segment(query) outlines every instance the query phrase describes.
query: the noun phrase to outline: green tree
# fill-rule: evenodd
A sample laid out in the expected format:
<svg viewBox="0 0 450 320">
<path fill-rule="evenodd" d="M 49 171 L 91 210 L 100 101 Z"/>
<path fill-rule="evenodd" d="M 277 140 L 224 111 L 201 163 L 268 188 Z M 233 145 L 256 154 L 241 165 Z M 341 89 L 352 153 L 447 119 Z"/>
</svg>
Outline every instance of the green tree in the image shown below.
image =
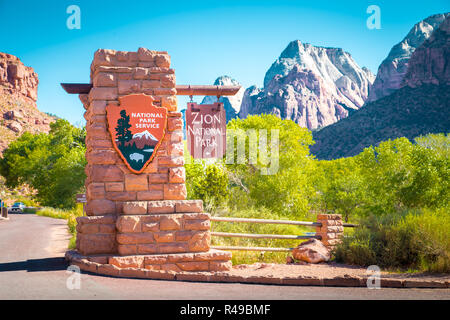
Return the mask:
<svg viewBox="0 0 450 320">
<path fill-rule="evenodd" d="M 205 162 L 191 161 L 193 162 L 185 164 L 186 170 L 186 181 L 189 199 L 203 199 L 206 210 L 212 212 L 225 205 L 229 197 L 228 182 L 228 177 L 223 166 L 220 162 L 207 165 Z"/>
<path fill-rule="evenodd" d="M 313 144 L 311 132 L 290 120 L 282 120 L 273 115 L 262 115 L 258 116 L 250 116 L 245 119 L 234 119 L 228 123 L 227 130 L 231 129 L 238 130 L 245 135 L 246 162 L 242 163 L 227 164 L 227 171 L 229 172 L 232 188 L 246 194 L 254 205 L 263 206 L 275 212 L 296 217 L 301 217 L 307 214 L 310 208 L 309 200 L 314 190 L 309 178 L 315 164 L 309 152 L 309 146 Z M 267 141 L 269 146 L 272 139 L 272 133 L 278 132 L 278 149 L 269 149 L 267 153 L 258 149 L 255 163 L 250 163 L 249 159 L 250 135 L 244 134 L 250 130 L 255 130 L 256 136 L 256 141 L 260 141 L 261 133 L 267 132 Z M 266 164 L 265 159 L 276 159 L 278 163 L 278 170 L 263 175 L 263 169 L 270 167 L 273 163 Z M 239 202 L 230 202 L 231 206 L 238 208 L 243 204 L 247 206 L 248 202 L 242 201 L 238 196 Z M 237 160 L 237 143 L 234 148 L 235 158 Z M 232 189 L 233 194 L 237 193 Z"/>
<path fill-rule="evenodd" d="M 117 140 L 120 142 L 122 147 L 125 147 L 125 143 L 131 140 L 132 138 L 132 134 L 130 130 L 131 126 L 130 121 L 130 116 L 126 114 L 126 110 L 122 110 L 120 112 L 121 118 L 119 118 L 117 122 L 117 126 L 116 129 L 115 127 Z"/>
<path fill-rule="evenodd" d="M 85 130 L 73 126 L 66 120 L 59 119 L 50 125 L 51 129 L 49 134 L 42 133 L 37 135 L 26 133 L 10 144 L 3 154 L 3 159 L 0 160 L 0 172 L 6 179 L 5 183 L 9 187 L 16 187 L 24 183 L 29 185 L 37 191 L 37 199 L 42 205 L 64 208 L 75 206 L 75 194 L 83 190 L 85 178 L 84 168 L 86 164 L 85 153 Z"/>
</svg>

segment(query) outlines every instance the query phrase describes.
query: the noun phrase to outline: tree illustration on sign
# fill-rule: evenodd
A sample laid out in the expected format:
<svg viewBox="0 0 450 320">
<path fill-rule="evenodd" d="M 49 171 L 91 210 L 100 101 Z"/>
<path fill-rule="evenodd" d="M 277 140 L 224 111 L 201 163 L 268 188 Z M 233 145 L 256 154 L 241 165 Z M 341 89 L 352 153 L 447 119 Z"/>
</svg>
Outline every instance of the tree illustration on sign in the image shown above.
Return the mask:
<svg viewBox="0 0 450 320">
<path fill-rule="evenodd" d="M 120 114 L 121 118 L 118 119 L 117 123 L 117 127 L 115 128 L 116 132 L 117 141 L 119 142 L 121 147 L 125 147 L 126 142 L 130 141 L 133 137 L 131 131 L 129 130 L 131 127 L 130 120 L 130 116 L 126 114 L 126 110 L 121 110 Z"/>
</svg>

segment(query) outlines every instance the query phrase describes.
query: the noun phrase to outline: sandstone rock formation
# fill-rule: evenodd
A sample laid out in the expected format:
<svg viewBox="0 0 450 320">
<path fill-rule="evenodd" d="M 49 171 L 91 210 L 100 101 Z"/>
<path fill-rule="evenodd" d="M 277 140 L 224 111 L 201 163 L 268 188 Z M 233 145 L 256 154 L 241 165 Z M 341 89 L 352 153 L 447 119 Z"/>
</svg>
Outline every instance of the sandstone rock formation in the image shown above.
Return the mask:
<svg viewBox="0 0 450 320">
<path fill-rule="evenodd" d="M 38 76 L 33 70 L 32 68 L 24 66 L 22 62 L 16 57 L 12 55 L 0 52 L 0 86 L 7 92 L 13 95 L 20 95 L 26 98 L 31 103 L 36 103 L 37 97 Z"/>
<path fill-rule="evenodd" d="M 450 126 L 449 108 L 450 94 L 450 39 L 449 35 L 450 17 L 446 19 L 427 41 L 412 54 L 401 88 L 389 95 L 367 104 L 362 108 L 344 120 L 313 133 L 316 144 L 311 147 L 311 152 L 321 159 L 332 159 L 351 156 L 358 154 L 366 147 L 379 144 L 379 142 L 400 137 L 406 137 L 411 140 L 420 135 L 425 135 L 431 133 L 448 133 Z"/>
<path fill-rule="evenodd" d="M 226 119 L 228 123 L 228 121 L 237 117 L 240 111 L 243 97 L 245 89 L 241 87 L 237 94 L 233 96 L 220 97 L 219 101 L 224 103 L 224 107 L 226 112 Z M 214 85 L 237 86 L 241 86 L 241 84 L 237 81 L 228 76 L 222 76 L 215 79 Z M 201 103 L 202 104 L 211 104 L 217 102 L 217 96 L 205 96 Z"/>
<path fill-rule="evenodd" d="M 446 18 L 450 16 L 450 13 L 433 15 L 416 24 L 402 41 L 392 48 L 387 58 L 383 61 L 378 70 L 377 76 L 370 92 L 368 102 L 371 102 L 391 94 L 396 90 L 403 86 L 404 82 L 404 78 L 408 69 L 408 62 L 415 50 L 424 43 Z"/>
<path fill-rule="evenodd" d="M 302 126 L 311 129 L 315 129 L 332 124 L 348 116 L 351 111 L 359 109 L 365 102 L 368 96 L 370 86 L 374 79 L 374 75 L 366 68 L 360 68 L 350 54 L 339 48 L 331 48 L 319 47 L 308 44 L 304 44 L 297 40 L 290 43 L 277 60 L 270 67 L 265 76 L 263 90 L 253 86 L 245 90 L 239 114 L 240 119 L 252 114 L 272 113 L 284 119 L 290 119 Z"/>
<path fill-rule="evenodd" d="M 401 85 L 406 85 L 414 88 L 429 83 L 437 85 L 442 84 L 450 85 L 450 65 L 449 61 L 450 57 L 450 14 L 447 14 L 447 18 L 441 24 L 438 29 L 435 30 L 430 38 L 425 41 L 413 54 L 409 62 L 409 67 Z"/>
<path fill-rule="evenodd" d="M 292 252 L 294 259 L 311 263 L 317 263 L 326 262 L 330 260 L 330 253 L 326 246 L 320 241 L 316 239 L 312 239 L 302 243 L 293 250 Z"/>
<path fill-rule="evenodd" d="M 54 120 L 54 118 L 39 111 L 36 105 L 37 95 L 38 77 L 31 67 L 27 67 L 16 57 L 12 55 L 0 52 L 0 153 L 7 147 L 9 143 L 26 131 L 34 133 L 47 132 L 50 130 L 49 124 Z"/>
</svg>

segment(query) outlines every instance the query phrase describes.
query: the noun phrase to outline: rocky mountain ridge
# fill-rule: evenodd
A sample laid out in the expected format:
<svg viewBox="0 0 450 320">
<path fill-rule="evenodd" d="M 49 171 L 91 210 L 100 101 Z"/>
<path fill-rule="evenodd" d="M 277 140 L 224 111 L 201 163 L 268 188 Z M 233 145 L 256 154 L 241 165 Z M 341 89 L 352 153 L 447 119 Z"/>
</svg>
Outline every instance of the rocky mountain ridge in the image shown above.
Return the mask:
<svg viewBox="0 0 450 320">
<path fill-rule="evenodd" d="M 370 145 L 376 145 L 382 141 L 399 137 L 406 137 L 411 140 L 417 136 L 432 133 L 449 133 L 450 119 L 449 115 L 450 103 L 450 15 L 433 33 L 421 46 L 416 49 L 409 60 L 407 69 L 401 87 L 392 93 L 377 100 L 369 103 L 346 119 L 313 133 L 316 144 L 311 147 L 311 152 L 321 159 L 331 159 L 356 155 Z"/>
<path fill-rule="evenodd" d="M 12 55 L 0 52 L 0 153 L 14 140 L 24 132 L 27 131 L 33 133 L 47 132 L 51 129 L 49 125 L 55 118 L 39 111 L 36 105 L 37 98 L 38 76 L 31 67 L 26 66 L 16 57 Z"/>
<path fill-rule="evenodd" d="M 446 18 L 450 16 L 450 13 L 433 15 L 417 23 L 409 32 L 402 41 L 395 45 L 391 50 L 389 54 L 379 67 L 376 78 L 371 89 L 367 102 L 375 101 L 383 97 L 391 94 L 396 90 L 404 86 L 404 78 L 408 69 L 408 63 L 415 50 L 421 46 L 432 34 Z"/>
<path fill-rule="evenodd" d="M 263 89 L 253 86 L 239 92 L 235 97 L 221 98 L 224 102 L 227 101 L 230 107 L 226 107 L 227 115 L 227 120 L 234 117 L 245 118 L 249 115 L 267 113 L 275 114 L 281 118 L 293 120 L 301 126 L 311 129 L 316 129 L 336 122 L 346 117 L 354 110 L 358 110 L 365 102 L 368 96 L 370 87 L 375 77 L 368 69 L 359 67 L 349 53 L 339 48 L 330 48 L 314 46 L 297 40 L 290 43 L 268 70 L 265 76 Z M 226 77 L 219 77 L 214 84 L 239 84 L 236 80 Z M 203 102 L 211 100 L 216 97 L 206 97 Z"/>
</svg>

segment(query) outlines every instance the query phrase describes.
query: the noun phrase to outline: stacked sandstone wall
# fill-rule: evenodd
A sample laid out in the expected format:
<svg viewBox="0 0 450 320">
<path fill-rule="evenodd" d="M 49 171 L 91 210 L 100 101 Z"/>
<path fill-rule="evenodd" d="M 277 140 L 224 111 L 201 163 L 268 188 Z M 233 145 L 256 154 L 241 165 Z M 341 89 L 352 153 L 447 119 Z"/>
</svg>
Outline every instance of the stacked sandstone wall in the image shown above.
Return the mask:
<svg viewBox="0 0 450 320">
<path fill-rule="evenodd" d="M 321 240 L 324 245 L 331 249 L 335 246 L 340 242 L 343 235 L 344 231 L 342 216 L 338 214 L 317 214 L 317 222 L 322 224 L 321 227 L 316 227 L 316 235 L 321 236 Z"/>
<path fill-rule="evenodd" d="M 133 201 L 172 200 L 184 200 L 186 195 L 184 161 L 183 150 L 184 152 L 181 113 L 177 112 L 177 106 L 174 69 L 170 69 L 170 56 L 165 52 L 155 51 L 141 48 L 136 52 L 127 52 L 101 49 L 96 52 L 91 67 L 91 80 L 93 87 L 88 95 L 79 95 L 86 109 L 85 118 L 87 122 L 86 127 L 86 150 L 87 167 L 86 193 L 87 201 L 86 212 L 88 216 L 101 216 L 110 215 L 115 216 L 123 214 L 123 203 Z M 107 128 L 106 105 L 119 105 L 121 97 L 137 93 L 147 95 L 150 102 L 157 106 L 164 107 L 168 110 L 167 131 L 159 148 L 153 160 L 142 173 L 138 175 L 131 172 L 123 162 L 112 145 L 112 140 Z M 104 241 L 105 237 L 104 233 L 89 233 L 91 246 L 95 246 L 95 237 L 98 236 L 99 243 Z M 104 252 L 116 252 L 117 246 L 109 245 L 101 245 L 112 249 Z M 111 239 L 116 238 L 112 234 Z"/>
<path fill-rule="evenodd" d="M 80 254 L 88 256 L 102 265 L 98 267 L 104 274 L 133 266 L 140 275 L 147 270 L 159 270 L 171 272 L 192 271 L 210 271 L 229 270 L 231 266 L 231 253 L 210 249 L 210 215 L 203 212 L 203 203 L 199 200 L 186 200 L 182 114 L 177 111 L 177 106 L 174 69 L 170 69 L 170 58 L 168 53 L 141 48 L 136 52 L 124 52 L 100 49 L 95 54 L 91 69 L 92 88 L 89 94 L 79 96 L 86 109 L 86 175 L 87 216 L 78 218 L 77 250 Z M 152 161 L 140 175 L 131 172 L 117 153 L 113 146 L 107 123 L 106 108 L 109 105 L 114 107 L 126 102 L 134 94 L 144 95 L 146 103 L 166 108 L 168 112 L 166 131 L 163 140 Z"/>
</svg>

